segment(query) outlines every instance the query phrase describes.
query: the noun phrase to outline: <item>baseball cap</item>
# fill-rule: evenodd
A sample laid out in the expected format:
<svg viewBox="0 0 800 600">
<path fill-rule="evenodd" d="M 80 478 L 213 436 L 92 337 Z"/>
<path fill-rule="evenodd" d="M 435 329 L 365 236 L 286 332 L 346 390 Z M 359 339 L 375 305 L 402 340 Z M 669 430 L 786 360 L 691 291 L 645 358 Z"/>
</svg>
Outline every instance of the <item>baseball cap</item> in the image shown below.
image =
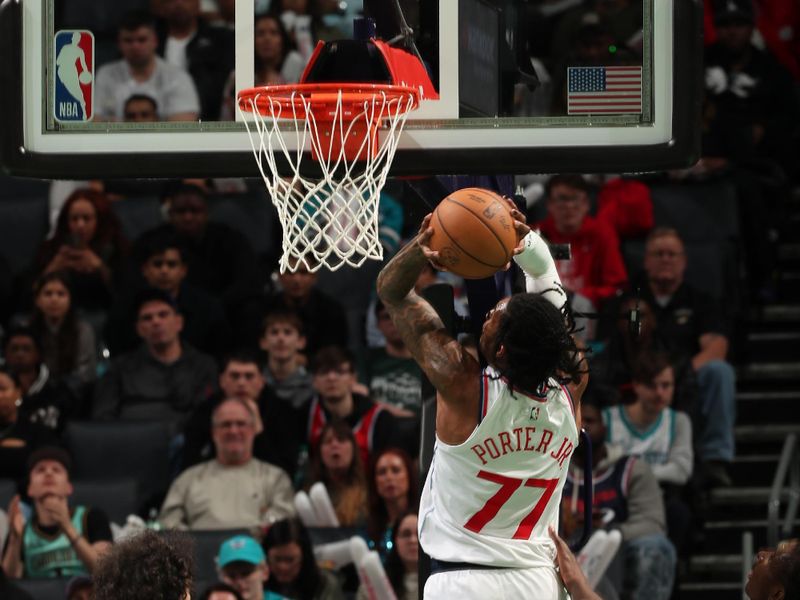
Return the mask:
<svg viewBox="0 0 800 600">
<path fill-rule="evenodd" d="M 70 474 L 72 467 L 72 462 L 70 456 L 66 450 L 57 446 L 44 446 L 31 453 L 27 462 L 28 473 L 30 473 L 37 464 L 44 460 L 52 460 L 57 462 L 64 466 L 65 470 Z"/>
<path fill-rule="evenodd" d="M 257 565 L 266 560 L 265 554 L 259 543 L 252 537 L 245 535 L 237 535 L 225 541 L 221 544 L 217 558 L 217 566 L 221 568 L 233 562 L 245 562 Z"/>
<path fill-rule="evenodd" d="M 714 5 L 714 20 L 715 24 L 736 23 L 754 23 L 754 15 L 753 6 L 751 0 L 717 0 Z"/>
</svg>

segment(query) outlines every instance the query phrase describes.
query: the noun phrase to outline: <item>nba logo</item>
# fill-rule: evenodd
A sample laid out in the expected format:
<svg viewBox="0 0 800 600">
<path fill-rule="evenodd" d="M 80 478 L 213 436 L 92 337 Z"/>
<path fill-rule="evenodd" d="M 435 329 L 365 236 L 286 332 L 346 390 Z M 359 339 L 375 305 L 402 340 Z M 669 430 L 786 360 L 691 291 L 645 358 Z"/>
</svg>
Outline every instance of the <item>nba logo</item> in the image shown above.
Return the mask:
<svg viewBox="0 0 800 600">
<path fill-rule="evenodd" d="M 89 30 L 62 30 L 55 34 L 53 73 L 54 73 L 54 119 L 60 122 L 89 122 L 93 116 L 94 76 L 94 36 Z"/>
</svg>

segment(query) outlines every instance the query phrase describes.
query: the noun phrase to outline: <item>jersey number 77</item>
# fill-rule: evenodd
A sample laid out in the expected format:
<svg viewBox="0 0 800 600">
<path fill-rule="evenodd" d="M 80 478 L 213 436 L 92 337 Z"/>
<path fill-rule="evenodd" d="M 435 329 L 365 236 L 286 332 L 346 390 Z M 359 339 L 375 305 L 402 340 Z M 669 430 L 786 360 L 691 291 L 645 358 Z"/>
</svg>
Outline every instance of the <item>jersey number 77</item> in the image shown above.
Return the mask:
<svg viewBox="0 0 800 600">
<path fill-rule="evenodd" d="M 519 479 L 482 470 L 478 472 L 477 477 L 491 482 L 500 485 L 500 489 L 468 520 L 464 527 L 475 533 L 479 533 L 490 521 L 496 517 L 506 502 L 521 488 L 540 488 L 544 490 L 540 498 L 531 511 L 522 519 L 513 535 L 513 539 L 529 539 L 535 526 L 541 517 L 558 484 L 559 479 Z"/>
</svg>

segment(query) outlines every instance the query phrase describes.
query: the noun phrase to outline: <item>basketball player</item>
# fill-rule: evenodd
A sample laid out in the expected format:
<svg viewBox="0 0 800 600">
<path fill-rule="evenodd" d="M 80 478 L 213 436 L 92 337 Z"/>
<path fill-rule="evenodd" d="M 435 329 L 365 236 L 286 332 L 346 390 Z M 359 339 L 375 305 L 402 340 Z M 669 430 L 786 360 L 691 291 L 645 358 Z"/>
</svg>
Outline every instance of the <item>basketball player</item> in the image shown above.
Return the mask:
<svg viewBox="0 0 800 600">
<path fill-rule="evenodd" d="M 425 599 L 535 598 L 539 600 L 566 598 L 566 593 L 555 569 L 556 548 L 548 535 L 548 526 L 557 527 L 559 502 L 573 449 L 577 446 L 579 402 L 587 381 L 583 361 L 563 312 L 566 299 L 546 243 L 525 225 L 521 212 L 512 211 L 521 244 L 515 250 L 515 260 L 526 274 L 526 292 L 502 299 L 487 315 L 479 346 L 489 365 L 485 370 L 446 330 L 431 305 L 413 291 L 414 282 L 428 260 L 438 266 L 439 255 L 428 247 L 430 214 L 423 221 L 419 234 L 384 267 L 377 280 L 378 292 L 413 355 L 437 390 L 436 442 L 433 459 L 420 502 L 419 519 L 420 543 L 432 559 L 432 574 L 425 584 Z"/>
</svg>

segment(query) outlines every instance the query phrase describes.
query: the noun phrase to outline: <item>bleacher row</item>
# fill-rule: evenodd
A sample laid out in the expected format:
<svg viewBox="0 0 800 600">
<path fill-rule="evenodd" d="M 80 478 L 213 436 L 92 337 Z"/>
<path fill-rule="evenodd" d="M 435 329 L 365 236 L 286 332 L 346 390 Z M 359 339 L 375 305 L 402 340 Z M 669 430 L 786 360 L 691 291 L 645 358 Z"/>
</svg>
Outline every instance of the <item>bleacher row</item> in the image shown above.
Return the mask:
<svg viewBox="0 0 800 600">
<path fill-rule="evenodd" d="M 15 275 L 29 267 L 41 243 L 46 237 L 50 227 L 48 222 L 49 208 L 48 202 L 49 182 L 36 180 L 0 176 L 0 254 L 5 258 Z M 274 244 L 280 233 L 279 225 L 272 205 L 267 201 L 263 191 L 255 185 L 246 193 L 210 195 L 209 200 L 210 219 L 230 226 L 244 234 L 258 256 L 263 257 L 275 252 Z M 112 203 L 112 208 L 120 220 L 125 237 L 129 240 L 135 240 L 140 234 L 161 224 L 164 220 L 160 200 L 156 195 L 126 197 Z"/>
<path fill-rule="evenodd" d="M 740 257 L 739 238 L 739 223 L 735 187 L 725 180 L 703 183 L 658 183 L 651 186 L 655 222 L 661 226 L 675 227 L 684 238 L 688 259 L 686 279 L 694 285 L 718 298 L 724 297 L 739 301 L 737 281 Z M 28 266 L 48 231 L 48 182 L 6 177 L 0 177 L 0 254 L 8 261 L 13 273 L 18 274 Z M 273 208 L 262 192 L 255 191 L 242 194 L 222 194 L 209 196 L 210 219 L 227 224 L 245 235 L 259 258 L 274 252 L 280 231 Z M 121 222 L 125 236 L 131 240 L 164 221 L 159 200 L 156 196 L 127 197 L 111 204 Z M 644 240 L 623 240 L 622 249 L 628 273 L 633 276 L 641 267 L 644 251 Z"/>
</svg>

